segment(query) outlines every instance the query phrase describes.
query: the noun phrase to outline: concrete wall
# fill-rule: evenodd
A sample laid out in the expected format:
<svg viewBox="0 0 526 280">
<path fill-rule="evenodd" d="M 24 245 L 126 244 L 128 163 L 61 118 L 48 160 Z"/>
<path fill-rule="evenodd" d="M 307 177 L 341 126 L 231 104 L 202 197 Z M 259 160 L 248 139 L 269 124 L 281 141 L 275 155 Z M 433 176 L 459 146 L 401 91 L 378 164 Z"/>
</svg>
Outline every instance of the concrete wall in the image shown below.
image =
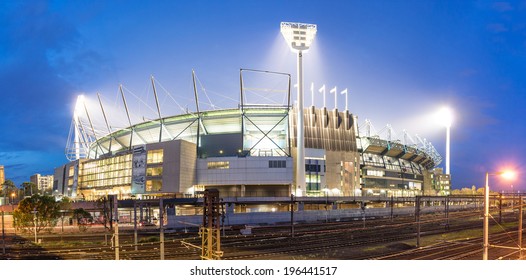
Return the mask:
<svg viewBox="0 0 526 280">
<path fill-rule="evenodd" d="M 293 167 L 292 158 L 288 157 L 214 157 L 216 158 L 197 159 L 197 176 L 198 174 L 197 184 L 210 186 L 221 185 L 288 185 L 292 183 L 292 171 Z M 208 162 L 225 162 L 229 162 L 229 169 L 208 169 Z M 286 161 L 286 168 L 269 168 L 269 161 L 274 160 Z"/>
</svg>

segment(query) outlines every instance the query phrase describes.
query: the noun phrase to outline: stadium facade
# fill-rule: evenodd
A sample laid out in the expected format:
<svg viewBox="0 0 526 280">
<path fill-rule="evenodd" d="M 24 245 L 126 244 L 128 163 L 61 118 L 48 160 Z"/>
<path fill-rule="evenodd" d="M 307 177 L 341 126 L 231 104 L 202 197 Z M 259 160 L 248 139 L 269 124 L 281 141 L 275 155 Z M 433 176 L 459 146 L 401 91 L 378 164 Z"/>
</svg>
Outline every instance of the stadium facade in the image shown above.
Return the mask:
<svg viewBox="0 0 526 280">
<path fill-rule="evenodd" d="M 102 135 L 97 135 L 91 124 L 82 123 L 76 111 L 66 153 L 71 162 L 55 169 L 53 191 L 54 195 L 89 200 L 93 200 L 111 194 L 120 198 L 191 197 L 198 196 L 207 188 L 218 189 L 222 197 L 283 197 L 292 194 L 299 196 L 365 196 L 396 197 L 435 194 L 433 177 L 437 171 L 432 171 L 441 161 L 441 157 L 430 143 L 418 138 L 418 142 L 407 143 L 408 135 L 404 133 L 404 139 L 383 139 L 371 133 L 367 124 L 359 130 L 356 116 L 346 110 L 309 107 L 303 109 L 305 141 L 305 186 L 296 185 L 296 118 L 299 108 L 290 105 L 290 86 L 287 99 L 283 105 L 245 104 L 242 89 L 241 102 L 237 108 L 191 112 L 145 121 Z"/>
</svg>

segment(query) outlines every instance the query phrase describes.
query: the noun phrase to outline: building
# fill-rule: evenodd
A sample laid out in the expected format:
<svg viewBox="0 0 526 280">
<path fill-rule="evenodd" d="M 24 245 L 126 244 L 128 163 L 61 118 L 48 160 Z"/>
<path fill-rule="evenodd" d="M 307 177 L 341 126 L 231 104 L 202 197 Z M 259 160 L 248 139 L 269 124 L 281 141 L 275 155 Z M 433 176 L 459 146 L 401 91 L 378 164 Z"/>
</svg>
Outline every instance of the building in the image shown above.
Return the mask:
<svg viewBox="0 0 526 280">
<path fill-rule="evenodd" d="M 434 168 L 429 174 L 431 187 L 433 191 L 432 194 L 439 195 L 450 195 L 451 193 L 451 175 L 449 174 L 444 174 L 442 168 Z"/>
<path fill-rule="evenodd" d="M 51 195 L 53 190 L 53 185 L 54 179 L 53 175 L 43 175 L 36 173 L 38 174 L 31 175 L 30 178 L 30 182 L 36 185 L 37 189 L 40 194 L 46 194 Z"/>
<path fill-rule="evenodd" d="M 295 181 L 296 149 L 296 115 L 298 110 L 286 104 L 282 106 L 248 105 L 241 101 L 239 108 L 191 112 L 143 122 L 101 136 L 90 135 L 80 120 L 74 120 L 75 136 L 69 151 L 80 157 L 54 170 L 53 194 L 88 200 L 93 200 L 109 194 L 115 194 L 121 199 L 162 197 L 192 197 L 200 195 L 206 188 L 217 188 L 222 197 L 280 197 L 293 195 L 300 196 L 414 196 L 436 187 L 425 181 L 442 159 L 432 145 L 424 141 L 409 143 L 396 139 L 384 139 L 377 135 L 366 133 L 360 134 L 356 117 L 349 112 L 311 107 L 303 109 L 305 124 L 305 176 L 306 186 L 298 186 Z M 89 139 L 85 143 L 78 139 Z"/>
<path fill-rule="evenodd" d="M 4 166 L 2 165 L 0 165 L 0 184 L 3 184 L 5 181 L 5 173 Z"/>
</svg>

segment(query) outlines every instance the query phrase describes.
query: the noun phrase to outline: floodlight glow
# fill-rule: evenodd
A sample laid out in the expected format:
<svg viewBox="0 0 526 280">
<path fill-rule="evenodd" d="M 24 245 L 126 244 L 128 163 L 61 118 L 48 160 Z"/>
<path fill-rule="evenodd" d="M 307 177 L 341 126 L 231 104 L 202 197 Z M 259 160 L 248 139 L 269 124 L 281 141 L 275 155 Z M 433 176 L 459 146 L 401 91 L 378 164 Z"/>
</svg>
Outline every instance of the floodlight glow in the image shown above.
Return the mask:
<svg viewBox="0 0 526 280">
<path fill-rule="evenodd" d="M 498 173 L 500 176 L 507 180 L 514 180 L 516 177 L 516 173 L 513 171 L 512 171 L 506 170 L 508 171 L 503 171 Z"/>
<path fill-rule="evenodd" d="M 317 31 L 317 27 L 315 24 L 297 23 L 285 22 L 281 22 L 281 32 L 290 48 L 295 52 L 306 52 L 310 47 L 313 41 Z"/>
<path fill-rule="evenodd" d="M 74 112 L 74 116 L 77 117 L 80 111 L 83 109 L 84 103 L 85 98 L 84 95 L 79 95 L 76 102 Z"/>
<path fill-rule="evenodd" d="M 440 110 L 439 115 L 440 122 L 446 127 L 451 127 L 453 119 L 453 115 L 451 110 L 448 108 L 445 107 Z"/>
</svg>

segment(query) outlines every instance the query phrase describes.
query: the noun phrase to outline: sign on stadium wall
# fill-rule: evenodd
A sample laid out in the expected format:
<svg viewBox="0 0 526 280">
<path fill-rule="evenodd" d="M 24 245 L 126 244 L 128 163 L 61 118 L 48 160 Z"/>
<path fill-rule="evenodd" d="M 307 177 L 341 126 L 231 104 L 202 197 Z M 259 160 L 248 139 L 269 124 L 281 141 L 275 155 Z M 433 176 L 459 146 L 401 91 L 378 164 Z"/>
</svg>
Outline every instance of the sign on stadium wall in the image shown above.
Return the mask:
<svg viewBox="0 0 526 280">
<path fill-rule="evenodd" d="M 132 175 L 131 194 L 145 194 L 146 169 L 146 159 L 147 153 L 144 145 L 133 149 L 132 170 Z"/>
</svg>

